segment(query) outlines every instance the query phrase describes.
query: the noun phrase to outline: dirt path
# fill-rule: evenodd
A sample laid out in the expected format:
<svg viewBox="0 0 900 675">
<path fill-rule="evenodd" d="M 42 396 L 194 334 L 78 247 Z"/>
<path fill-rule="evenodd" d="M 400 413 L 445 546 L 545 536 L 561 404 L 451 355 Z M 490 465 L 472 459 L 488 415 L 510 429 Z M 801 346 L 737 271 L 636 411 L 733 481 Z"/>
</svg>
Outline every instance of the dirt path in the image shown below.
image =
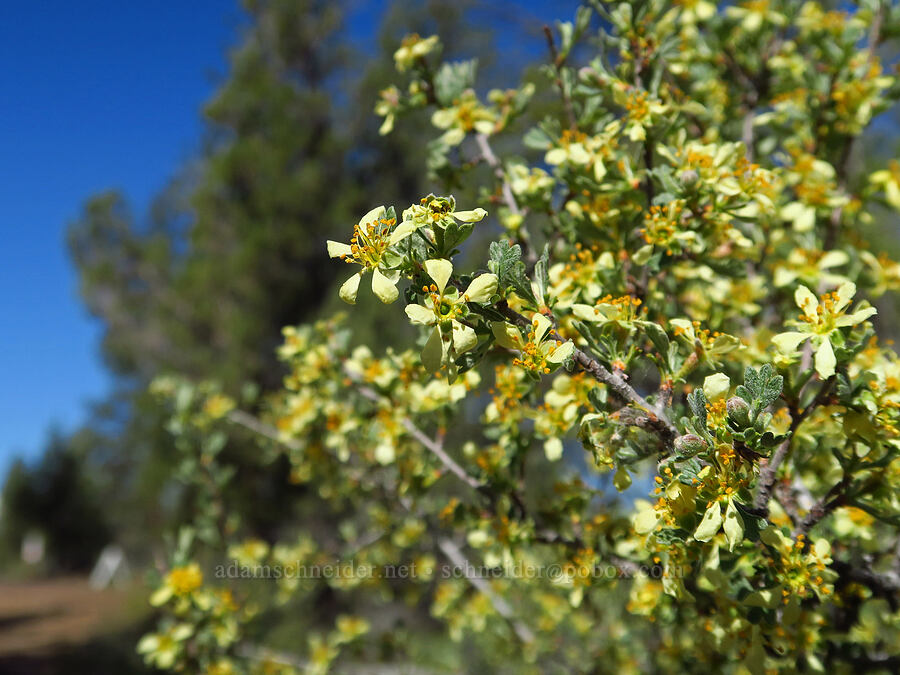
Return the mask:
<svg viewBox="0 0 900 675">
<path fill-rule="evenodd" d="M 57 579 L 18 583 L 0 582 L 0 658 L 25 654 L 32 655 L 50 652 L 69 646 L 83 644 L 109 633 L 122 629 L 124 623 L 133 617 L 133 594 L 123 590 L 93 591 L 84 578 L 62 578 Z"/>
</svg>

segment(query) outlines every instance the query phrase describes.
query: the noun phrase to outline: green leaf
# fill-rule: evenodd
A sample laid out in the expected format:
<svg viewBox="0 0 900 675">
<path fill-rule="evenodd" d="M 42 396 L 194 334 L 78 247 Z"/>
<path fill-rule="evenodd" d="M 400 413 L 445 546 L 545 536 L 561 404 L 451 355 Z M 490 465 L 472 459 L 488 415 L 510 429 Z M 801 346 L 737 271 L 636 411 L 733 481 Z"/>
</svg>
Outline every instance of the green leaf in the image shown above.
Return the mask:
<svg viewBox="0 0 900 675">
<path fill-rule="evenodd" d="M 497 275 L 499 280 L 499 290 L 503 295 L 510 287 L 521 297 L 534 305 L 538 304 L 529 281 L 525 273 L 525 266 L 521 259 L 521 247 L 508 241 L 492 242 L 489 249 L 490 259 L 488 265 L 490 271 Z"/>
<path fill-rule="evenodd" d="M 657 323 L 650 321 L 641 321 L 636 323 L 642 328 L 649 338 L 658 352 L 664 357 L 668 354 L 670 342 L 665 330 Z"/>
<path fill-rule="evenodd" d="M 553 140 L 550 135 L 545 132 L 541 127 L 533 127 L 524 135 L 523 142 L 526 147 L 539 150 L 548 150 L 553 144 Z"/>
<path fill-rule="evenodd" d="M 623 466 L 619 466 L 614 476 L 613 483 L 617 491 L 622 492 L 632 485 L 632 477 Z"/>
<path fill-rule="evenodd" d="M 608 395 L 605 388 L 598 387 L 594 386 L 588 393 L 588 398 L 589 400 L 596 410 L 603 410 L 606 404 Z"/>
<path fill-rule="evenodd" d="M 443 228 L 441 244 L 438 254 L 448 258 L 452 256 L 454 249 L 466 239 L 471 233 L 474 227 L 474 223 L 459 223 L 454 220 Z M 436 239 L 439 232 L 442 228 L 435 228 Z"/>
<path fill-rule="evenodd" d="M 508 241 L 492 242 L 489 248 L 490 260 L 488 264 L 490 271 L 497 275 L 501 284 L 507 284 L 512 270 L 514 267 L 521 263 L 521 247 L 517 244 L 512 244 Z"/>
<path fill-rule="evenodd" d="M 688 395 L 687 399 L 690 407 L 694 415 L 698 420 L 701 426 L 705 429 L 707 421 L 707 407 L 708 401 L 702 389 L 698 388 Z"/>
<path fill-rule="evenodd" d="M 445 107 L 450 107 L 453 103 L 454 99 L 458 99 L 465 90 L 474 86 L 477 66 L 477 60 L 472 60 L 453 62 L 445 62 L 440 68 L 434 78 L 435 95 L 439 103 Z"/>
</svg>

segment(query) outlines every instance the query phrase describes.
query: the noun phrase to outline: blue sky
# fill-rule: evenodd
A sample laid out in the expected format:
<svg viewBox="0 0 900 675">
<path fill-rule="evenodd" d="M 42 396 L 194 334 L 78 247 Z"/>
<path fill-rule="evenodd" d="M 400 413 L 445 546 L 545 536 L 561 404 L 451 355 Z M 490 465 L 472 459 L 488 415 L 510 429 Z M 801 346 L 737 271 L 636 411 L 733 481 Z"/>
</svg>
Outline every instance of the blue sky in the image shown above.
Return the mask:
<svg viewBox="0 0 900 675">
<path fill-rule="evenodd" d="M 90 0 L 71 2 L 56 1 L 0 3 L 0 171 L 0 234 L 0 479 L 14 456 L 37 457 L 51 426 L 70 431 L 87 418 L 89 401 L 102 398 L 112 384 L 99 356 L 100 324 L 89 317 L 78 298 L 77 279 L 65 251 L 65 230 L 89 195 L 112 187 L 123 190 L 138 215 L 184 161 L 198 152 L 203 128 L 200 109 L 227 72 L 227 50 L 238 42 L 245 19 L 236 0 L 194 0 L 190 2 L 121 2 Z M 387 0 L 356 0 L 348 27 L 358 49 L 374 43 L 372 31 L 387 4 Z M 559 11 L 571 19 L 575 0 L 518 3 L 516 34 L 522 22 L 549 21 Z"/>
<path fill-rule="evenodd" d="M 37 455 L 50 425 L 71 429 L 86 417 L 86 403 L 105 394 L 110 383 L 99 357 L 99 325 L 90 319 L 78 300 L 75 273 L 66 256 L 64 226 L 78 215 L 81 203 L 92 193 L 115 186 L 124 190 L 140 213 L 153 194 L 162 187 L 177 167 L 198 148 L 201 132 L 200 107 L 225 71 L 227 48 L 235 42 L 243 19 L 235 1 L 194 0 L 190 2 L 88 2 L 10 2 L 0 5 L 0 163 L 0 290 L 0 474 L 4 473 L 13 454 Z"/>
</svg>

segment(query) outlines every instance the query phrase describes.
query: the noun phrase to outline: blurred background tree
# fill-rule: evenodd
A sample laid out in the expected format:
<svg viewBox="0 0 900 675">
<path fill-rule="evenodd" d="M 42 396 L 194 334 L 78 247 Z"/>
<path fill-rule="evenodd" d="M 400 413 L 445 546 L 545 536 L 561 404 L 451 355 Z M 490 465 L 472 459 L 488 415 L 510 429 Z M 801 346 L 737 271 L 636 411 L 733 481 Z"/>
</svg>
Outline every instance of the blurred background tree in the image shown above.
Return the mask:
<svg viewBox="0 0 900 675">
<path fill-rule="evenodd" d="M 4 516 L 2 522 L 3 537 L 10 542 L 22 542 L 29 534 L 42 540 L 44 552 L 42 560 L 34 562 L 43 570 L 53 574 L 89 571 L 102 547 L 108 543 L 112 534 L 103 507 L 103 495 L 97 482 L 86 469 L 84 457 L 88 439 L 84 432 L 68 437 L 52 432 L 43 456 L 36 465 L 29 467 L 20 460 L 14 463 L 9 472 L 3 494 L 2 508 Z"/>
<path fill-rule="evenodd" d="M 113 190 L 90 197 L 68 231 L 68 246 L 79 276 L 83 302 L 103 326 L 102 355 L 116 382 L 109 397 L 93 405 L 88 423 L 69 438 L 56 435 L 48 442 L 45 459 L 32 468 L 17 463 L 4 488 L 7 522 L 32 523 L 39 512 L 52 521 L 54 514 L 29 508 L 26 497 L 40 490 L 50 465 L 90 474 L 104 513 L 97 539 L 116 539 L 136 560 L 150 561 L 149 541 L 157 541 L 193 498 L 171 480 L 173 450 L 158 405 L 145 393 L 147 383 L 160 373 L 175 372 L 194 378 L 214 378 L 246 403 L 279 383 L 283 373 L 274 355 L 283 328 L 335 308 L 335 272 L 321 243 L 379 201 L 409 202 L 437 187 L 423 171 L 421 137 L 429 118 L 409 119 L 403 129 L 383 138 L 370 107 L 395 74 L 392 56 L 405 33 L 442 34 L 450 58 L 478 58 L 483 82 L 501 82 L 501 68 L 522 68 L 534 55 L 517 46 L 526 30 L 537 38 L 541 22 L 527 20 L 512 5 L 467 1 L 393 2 L 385 7 L 373 53 L 356 48 L 345 19 L 354 4 L 319 0 L 245 0 L 246 23 L 239 45 L 230 54 L 230 71 L 202 112 L 207 125 L 202 154 L 179 168 L 145 214 L 135 214 L 123 193 Z M 241 447 L 227 448 L 242 475 L 233 498 L 247 505 L 247 516 L 263 536 L 289 519 L 304 490 L 290 486 L 284 462 L 277 461 L 262 474 L 256 462 L 241 462 Z M 354 312 L 355 340 L 390 344 L 410 329 L 367 304 Z M 11 526 L 3 529 L 6 552 L 18 552 L 23 531 Z M 508 21 L 502 60 L 496 59 L 492 27 Z M 52 565 L 68 566 L 68 552 Z"/>
</svg>

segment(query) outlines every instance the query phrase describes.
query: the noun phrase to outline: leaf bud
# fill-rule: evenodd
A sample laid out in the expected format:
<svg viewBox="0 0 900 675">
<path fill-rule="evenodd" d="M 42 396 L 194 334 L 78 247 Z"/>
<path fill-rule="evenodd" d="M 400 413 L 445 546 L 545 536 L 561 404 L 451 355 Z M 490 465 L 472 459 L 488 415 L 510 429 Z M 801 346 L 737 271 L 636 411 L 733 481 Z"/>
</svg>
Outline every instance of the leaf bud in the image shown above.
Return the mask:
<svg viewBox="0 0 900 675">
<path fill-rule="evenodd" d="M 691 456 L 703 451 L 707 448 L 707 444 L 705 440 L 694 434 L 686 434 L 676 438 L 674 444 L 677 454 L 684 456 Z"/>
<path fill-rule="evenodd" d="M 749 425 L 750 421 L 749 417 L 750 409 L 748 403 L 743 399 L 737 396 L 733 396 L 727 400 L 726 407 L 729 420 L 739 427 L 744 427 Z"/>
</svg>

